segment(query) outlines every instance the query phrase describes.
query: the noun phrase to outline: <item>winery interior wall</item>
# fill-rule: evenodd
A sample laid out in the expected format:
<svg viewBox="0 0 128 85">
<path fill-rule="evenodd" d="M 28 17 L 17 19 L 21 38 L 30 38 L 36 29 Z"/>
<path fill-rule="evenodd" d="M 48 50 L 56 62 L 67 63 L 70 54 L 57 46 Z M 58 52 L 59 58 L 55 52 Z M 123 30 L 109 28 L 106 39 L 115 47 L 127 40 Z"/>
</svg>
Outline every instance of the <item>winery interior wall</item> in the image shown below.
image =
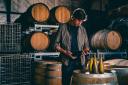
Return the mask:
<svg viewBox="0 0 128 85">
<path fill-rule="evenodd" d="M 38 3 L 42 3 L 46 4 L 49 8 L 50 9 L 51 9 L 56 6 L 61 5 L 70 6 L 71 2 L 70 0 L 11 0 L 11 12 L 19 13 L 19 14 L 11 14 L 11 22 L 14 22 L 16 18 L 18 18 L 20 16 L 20 13 L 23 13 L 27 10 L 27 8 L 33 4 Z M 6 13 L 4 13 L 2 12 L 6 12 L 6 8 L 5 5 L 4 0 L 0 0 L 0 11 L 3 11 L 1 12 L 3 13 L 0 12 L 0 23 L 2 23 L 6 22 Z"/>
</svg>

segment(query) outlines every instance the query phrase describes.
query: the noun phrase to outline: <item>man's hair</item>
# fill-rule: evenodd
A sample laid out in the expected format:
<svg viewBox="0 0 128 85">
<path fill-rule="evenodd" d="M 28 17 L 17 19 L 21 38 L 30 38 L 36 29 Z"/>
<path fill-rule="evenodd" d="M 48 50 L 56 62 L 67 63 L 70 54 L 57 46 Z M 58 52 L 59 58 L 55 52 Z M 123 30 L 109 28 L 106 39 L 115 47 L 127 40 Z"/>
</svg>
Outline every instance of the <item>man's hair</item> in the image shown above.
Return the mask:
<svg viewBox="0 0 128 85">
<path fill-rule="evenodd" d="M 87 15 L 84 10 L 85 9 L 78 8 L 74 10 L 72 16 L 72 18 L 77 19 L 83 20 L 87 20 Z"/>
</svg>

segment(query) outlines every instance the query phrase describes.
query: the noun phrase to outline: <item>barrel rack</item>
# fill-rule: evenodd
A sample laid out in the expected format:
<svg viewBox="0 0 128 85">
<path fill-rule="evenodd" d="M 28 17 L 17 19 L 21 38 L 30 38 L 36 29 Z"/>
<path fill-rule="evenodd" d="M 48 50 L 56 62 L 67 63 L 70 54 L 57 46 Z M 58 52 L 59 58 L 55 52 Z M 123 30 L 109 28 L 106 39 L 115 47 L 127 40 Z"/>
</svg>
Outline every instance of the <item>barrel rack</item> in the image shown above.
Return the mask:
<svg viewBox="0 0 128 85">
<path fill-rule="evenodd" d="M 42 52 L 40 53 L 30 53 L 32 54 L 32 58 L 36 61 L 38 60 L 51 59 L 57 59 L 59 57 L 60 53 L 58 52 Z"/>
<path fill-rule="evenodd" d="M 60 52 L 43 52 L 39 53 L 32 53 L 33 56 L 31 57 L 35 60 L 39 60 L 48 59 L 55 59 L 59 58 Z M 109 56 L 112 55 L 117 55 L 121 56 L 121 58 L 128 59 L 127 58 L 127 52 L 123 51 L 125 52 L 90 52 L 88 53 L 90 58 L 92 55 L 97 55 L 98 60 L 102 55 L 103 59 L 105 59 Z M 116 58 L 120 58 L 120 57 L 114 57 Z"/>
<path fill-rule="evenodd" d="M 98 59 L 101 55 L 104 59 L 111 55 L 119 55 L 121 57 L 119 57 L 115 57 L 118 58 L 122 57 L 120 58 L 124 58 L 127 59 L 127 51 L 117 51 L 113 52 L 109 51 L 103 51 L 97 50 L 96 55 L 97 53 Z"/>
</svg>

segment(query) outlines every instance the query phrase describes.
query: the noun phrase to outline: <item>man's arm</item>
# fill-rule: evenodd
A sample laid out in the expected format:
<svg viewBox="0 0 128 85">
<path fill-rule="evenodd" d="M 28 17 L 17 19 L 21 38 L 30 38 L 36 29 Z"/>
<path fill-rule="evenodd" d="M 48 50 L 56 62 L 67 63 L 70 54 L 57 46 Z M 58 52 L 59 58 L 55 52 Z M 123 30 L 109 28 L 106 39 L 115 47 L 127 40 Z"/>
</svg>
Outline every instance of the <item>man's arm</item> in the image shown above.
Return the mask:
<svg viewBox="0 0 128 85">
<path fill-rule="evenodd" d="M 67 56 L 68 56 L 72 58 L 73 56 L 72 57 L 72 52 L 70 51 L 68 51 L 64 49 L 58 44 L 56 44 L 56 50 L 62 53 Z"/>
<path fill-rule="evenodd" d="M 84 48 L 83 49 L 85 53 L 89 52 L 90 48 L 89 50 L 89 43 L 87 33 L 85 29 L 84 30 L 85 37 L 84 40 L 85 38 L 84 43 Z"/>
<path fill-rule="evenodd" d="M 59 30 L 58 31 L 57 36 L 55 42 L 55 47 L 54 45 L 55 49 L 56 50 L 71 58 L 72 59 L 76 58 L 72 56 L 72 52 L 67 50 L 63 49 L 60 44 L 61 44 L 62 36 L 63 26 L 60 26 Z"/>
</svg>

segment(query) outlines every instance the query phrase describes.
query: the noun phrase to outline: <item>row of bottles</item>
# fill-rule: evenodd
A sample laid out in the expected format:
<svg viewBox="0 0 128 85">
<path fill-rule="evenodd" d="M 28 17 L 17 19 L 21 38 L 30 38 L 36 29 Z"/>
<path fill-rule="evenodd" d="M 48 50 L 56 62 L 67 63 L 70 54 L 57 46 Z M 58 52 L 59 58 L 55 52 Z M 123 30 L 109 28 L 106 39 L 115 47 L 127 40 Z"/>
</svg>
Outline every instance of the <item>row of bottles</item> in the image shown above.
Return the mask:
<svg viewBox="0 0 128 85">
<path fill-rule="evenodd" d="M 102 56 L 100 57 L 99 61 L 99 63 L 96 57 L 96 55 L 93 56 L 93 58 L 92 56 L 88 62 L 87 67 L 88 71 L 92 74 L 99 74 L 97 73 L 102 74 L 104 73 L 104 66 Z"/>
</svg>

